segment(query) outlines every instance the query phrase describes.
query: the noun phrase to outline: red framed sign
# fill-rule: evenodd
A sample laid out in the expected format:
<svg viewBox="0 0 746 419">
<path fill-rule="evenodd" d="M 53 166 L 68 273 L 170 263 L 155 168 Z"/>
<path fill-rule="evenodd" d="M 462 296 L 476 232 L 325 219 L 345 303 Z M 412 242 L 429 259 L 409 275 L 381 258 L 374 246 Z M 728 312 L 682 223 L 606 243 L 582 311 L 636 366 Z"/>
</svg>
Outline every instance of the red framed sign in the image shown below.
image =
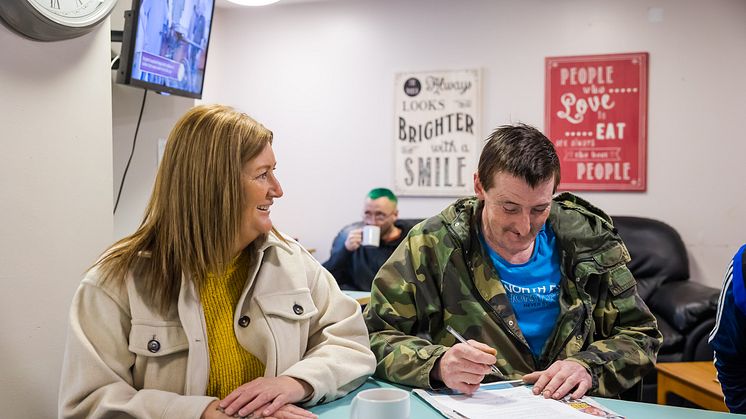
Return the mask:
<svg viewBox="0 0 746 419">
<path fill-rule="evenodd" d="M 597 191 L 645 191 L 647 182 L 646 176 L 647 162 L 647 73 L 648 53 L 615 54 L 561 57 L 547 57 L 545 61 L 546 81 L 545 126 L 546 134 L 554 144 L 560 158 L 561 170 L 560 190 Z"/>
</svg>

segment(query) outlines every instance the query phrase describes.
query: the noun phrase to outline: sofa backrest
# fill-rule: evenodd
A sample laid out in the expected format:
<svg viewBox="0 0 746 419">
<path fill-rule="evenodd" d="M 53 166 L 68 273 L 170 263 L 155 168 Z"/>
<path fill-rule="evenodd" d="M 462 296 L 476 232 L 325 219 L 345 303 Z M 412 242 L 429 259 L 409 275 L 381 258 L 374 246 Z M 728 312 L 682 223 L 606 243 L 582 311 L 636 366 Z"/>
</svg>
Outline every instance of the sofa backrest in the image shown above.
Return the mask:
<svg viewBox="0 0 746 419">
<path fill-rule="evenodd" d="M 689 269 L 688 258 L 685 246 L 678 232 L 672 227 L 664 222 L 648 218 L 629 216 L 612 216 L 613 223 L 618 232 L 628 249 L 631 257 L 631 261 L 628 266 L 638 283 L 638 292 L 644 301 L 663 283 L 689 279 Z"/>
<path fill-rule="evenodd" d="M 399 218 L 401 219 L 398 219 L 399 223 L 408 229 L 410 229 L 416 225 L 417 224 L 424 220 L 424 218 L 411 218 L 407 219 L 403 218 Z"/>
</svg>

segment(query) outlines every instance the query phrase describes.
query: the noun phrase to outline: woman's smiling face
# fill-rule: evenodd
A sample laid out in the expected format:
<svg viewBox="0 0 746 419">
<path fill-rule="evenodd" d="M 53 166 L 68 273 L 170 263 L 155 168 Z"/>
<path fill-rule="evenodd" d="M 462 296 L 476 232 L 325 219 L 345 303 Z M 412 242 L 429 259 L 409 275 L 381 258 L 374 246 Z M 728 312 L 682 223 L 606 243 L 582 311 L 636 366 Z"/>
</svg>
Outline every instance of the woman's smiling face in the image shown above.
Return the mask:
<svg viewBox="0 0 746 419">
<path fill-rule="evenodd" d="M 283 193 L 280 183 L 274 174 L 276 159 L 270 144 L 267 144 L 261 153 L 246 163 L 242 169 L 241 180 L 245 202 L 242 217 L 242 222 L 237 245 L 236 254 L 242 250 L 261 235 L 269 233 L 272 227 L 272 222 L 270 218 L 270 208 L 275 198 L 281 197 Z"/>
</svg>

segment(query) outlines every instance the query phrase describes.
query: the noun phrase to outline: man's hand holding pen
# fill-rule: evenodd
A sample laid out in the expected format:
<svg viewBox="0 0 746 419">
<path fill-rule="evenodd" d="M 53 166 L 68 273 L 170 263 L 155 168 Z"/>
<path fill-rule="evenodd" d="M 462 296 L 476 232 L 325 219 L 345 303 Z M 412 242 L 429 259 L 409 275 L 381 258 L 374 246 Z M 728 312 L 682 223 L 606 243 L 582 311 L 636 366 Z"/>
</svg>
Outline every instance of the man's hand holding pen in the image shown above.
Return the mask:
<svg viewBox="0 0 746 419">
<path fill-rule="evenodd" d="M 491 368 L 496 361 L 495 349 L 483 343 L 473 340 L 469 340 L 465 343 L 457 343 L 445 352 L 436 363 L 431 373 L 432 378 L 441 381 L 449 388 L 466 394 L 470 394 L 476 391 L 484 377 L 491 373 Z"/>
</svg>

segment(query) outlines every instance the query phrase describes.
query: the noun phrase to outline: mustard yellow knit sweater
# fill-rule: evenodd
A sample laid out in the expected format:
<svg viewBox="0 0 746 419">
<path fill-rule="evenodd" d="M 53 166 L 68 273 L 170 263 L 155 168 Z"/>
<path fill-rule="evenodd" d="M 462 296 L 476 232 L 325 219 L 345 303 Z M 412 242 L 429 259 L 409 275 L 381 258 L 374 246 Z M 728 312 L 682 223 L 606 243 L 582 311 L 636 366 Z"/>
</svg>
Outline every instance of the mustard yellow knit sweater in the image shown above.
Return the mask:
<svg viewBox="0 0 746 419">
<path fill-rule="evenodd" d="M 200 299 L 203 307 L 205 318 L 210 361 L 209 376 L 206 395 L 222 399 L 239 386 L 264 375 L 265 365 L 256 357 L 243 348 L 238 342 L 234 332 L 234 312 L 248 275 L 250 259 L 248 254 L 243 253 L 232 261 L 225 273 L 218 275 L 209 274 L 200 293 Z"/>
</svg>

